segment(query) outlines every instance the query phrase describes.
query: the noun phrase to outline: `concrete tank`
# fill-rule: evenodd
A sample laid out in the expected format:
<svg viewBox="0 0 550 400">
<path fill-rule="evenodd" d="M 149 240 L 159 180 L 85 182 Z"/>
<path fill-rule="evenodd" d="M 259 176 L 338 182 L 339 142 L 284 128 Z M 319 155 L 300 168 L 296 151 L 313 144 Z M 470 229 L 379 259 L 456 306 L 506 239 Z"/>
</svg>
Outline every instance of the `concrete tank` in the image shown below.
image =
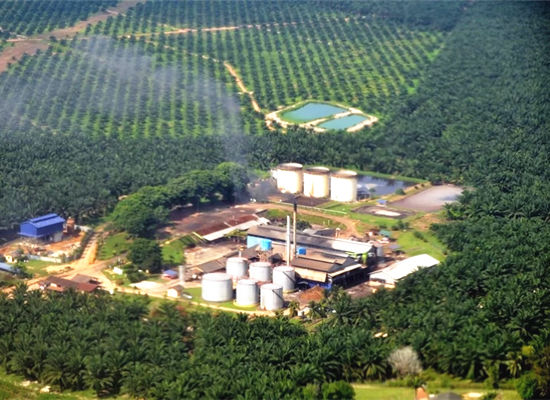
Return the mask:
<svg viewBox="0 0 550 400">
<path fill-rule="evenodd" d="M 304 195 L 308 197 L 319 198 L 324 198 L 329 196 L 329 181 L 330 169 L 323 167 L 312 167 L 305 170 L 303 177 L 303 191 Z"/>
<path fill-rule="evenodd" d="M 284 292 L 289 292 L 294 290 L 296 281 L 294 268 L 287 266 L 280 266 L 273 269 L 273 283 L 282 286 Z"/>
<path fill-rule="evenodd" d="M 248 273 L 248 262 L 246 258 L 240 257 L 231 257 L 226 260 L 226 273 L 234 279 L 246 277 Z"/>
<path fill-rule="evenodd" d="M 232 280 L 230 275 L 223 273 L 212 273 L 208 274 L 205 274 L 202 279 L 202 298 L 207 301 L 216 302 L 223 302 L 232 300 L 233 296 Z"/>
<path fill-rule="evenodd" d="M 283 298 L 283 290 L 282 286 L 274 284 L 266 284 L 261 286 L 260 292 L 261 292 L 260 302 L 260 306 L 262 309 L 274 311 L 283 308 L 284 301 Z"/>
<path fill-rule="evenodd" d="M 331 200 L 342 202 L 353 202 L 357 200 L 357 173 L 353 171 L 347 170 L 341 170 L 337 172 L 332 174 L 330 181 Z"/>
<path fill-rule="evenodd" d="M 303 182 L 303 168 L 302 164 L 296 163 L 285 163 L 279 165 L 276 170 L 277 188 L 280 191 L 284 193 L 290 193 L 294 194 L 302 192 Z"/>
<path fill-rule="evenodd" d="M 250 306 L 255 305 L 259 303 L 259 294 L 258 287 L 256 281 L 249 279 L 243 279 L 238 281 L 236 288 L 236 304 L 240 306 Z"/>
<path fill-rule="evenodd" d="M 250 264 L 249 273 L 249 278 L 261 282 L 270 282 L 272 279 L 272 265 L 268 262 L 255 262 Z"/>
</svg>

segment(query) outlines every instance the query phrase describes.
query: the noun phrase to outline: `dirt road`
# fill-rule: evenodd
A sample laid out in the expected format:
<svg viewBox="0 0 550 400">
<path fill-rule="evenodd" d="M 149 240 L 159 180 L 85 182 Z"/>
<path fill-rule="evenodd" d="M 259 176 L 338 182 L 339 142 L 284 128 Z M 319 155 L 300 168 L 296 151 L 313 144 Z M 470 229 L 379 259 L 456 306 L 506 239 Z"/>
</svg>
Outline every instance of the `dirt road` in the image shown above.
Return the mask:
<svg viewBox="0 0 550 400">
<path fill-rule="evenodd" d="M 58 39 L 65 39 L 74 37 L 77 33 L 86 29 L 87 25 L 93 25 L 106 20 L 110 17 L 125 13 L 130 8 L 134 6 L 142 0 L 127 0 L 120 2 L 116 7 L 92 15 L 85 20 L 80 21 L 71 27 L 62 28 L 25 38 L 11 39 L 7 40 L 12 45 L 5 48 L 0 53 L 0 74 L 8 69 L 8 64 L 16 62 L 22 58 L 24 54 L 33 55 L 39 50 L 44 50 L 48 48 L 48 42 L 50 37 L 55 37 Z"/>
<path fill-rule="evenodd" d="M 239 89 L 250 97 L 251 103 L 254 110 L 255 111 L 261 113 L 262 111 L 254 97 L 253 92 L 248 90 L 244 84 L 242 80 L 233 66 L 231 66 L 226 60 L 223 64 L 228 71 L 233 77 L 234 78 Z"/>
</svg>

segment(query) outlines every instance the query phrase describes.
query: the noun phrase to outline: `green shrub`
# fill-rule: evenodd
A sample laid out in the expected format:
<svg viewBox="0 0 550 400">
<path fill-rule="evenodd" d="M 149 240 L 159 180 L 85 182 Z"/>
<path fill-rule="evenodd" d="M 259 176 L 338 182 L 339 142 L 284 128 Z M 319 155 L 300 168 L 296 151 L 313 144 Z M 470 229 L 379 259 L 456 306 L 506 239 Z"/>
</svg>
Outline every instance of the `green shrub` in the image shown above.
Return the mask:
<svg viewBox="0 0 550 400">
<path fill-rule="evenodd" d="M 352 386 L 348 383 L 344 381 L 334 381 L 336 382 L 324 383 L 322 386 L 322 396 L 323 400 L 347 400 L 355 398 L 355 392 Z"/>
<path fill-rule="evenodd" d="M 518 393 L 523 400 L 530 400 L 535 398 L 537 391 L 538 382 L 534 374 L 530 373 L 526 373 L 519 378 L 516 384 L 516 388 Z"/>
</svg>

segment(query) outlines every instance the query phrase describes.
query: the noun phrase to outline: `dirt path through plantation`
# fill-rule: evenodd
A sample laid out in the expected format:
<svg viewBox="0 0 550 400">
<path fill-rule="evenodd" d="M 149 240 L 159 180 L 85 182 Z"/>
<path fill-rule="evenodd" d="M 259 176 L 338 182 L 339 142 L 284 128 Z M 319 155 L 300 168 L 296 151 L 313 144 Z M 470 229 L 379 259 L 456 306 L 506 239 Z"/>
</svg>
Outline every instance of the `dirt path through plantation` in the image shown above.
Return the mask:
<svg viewBox="0 0 550 400">
<path fill-rule="evenodd" d="M 125 13 L 130 8 L 137 4 L 142 0 L 126 0 L 120 2 L 116 7 L 102 11 L 92 15 L 85 20 L 80 21 L 71 27 L 62 28 L 25 38 L 9 39 L 8 44 L 0 53 L 0 73 L 6 71 L 10 63 L 18 62 L 25 54 L 34 55 L 39 50 L 44 50 L 48 48 L 48 44 L 49 38 L 53 36 L 58 39 L 65 39 L 74 37 L 79 32 L 85 30 L 88 24 L 93 25 L 106 20 L 110 17 Z"/>
<path fill-rule="evenodd" d="M 253 92 L 248 90 L 244 84 L 242 80 L 235 69 L 226 60 L 223 64 L 228 71 L 233 77 L 235 79 L 236 83 L 240 90 L 249 96 L 254 111 L 261 113 L 262 111 L 259 105 L 254 97 Z"/>
</svg>

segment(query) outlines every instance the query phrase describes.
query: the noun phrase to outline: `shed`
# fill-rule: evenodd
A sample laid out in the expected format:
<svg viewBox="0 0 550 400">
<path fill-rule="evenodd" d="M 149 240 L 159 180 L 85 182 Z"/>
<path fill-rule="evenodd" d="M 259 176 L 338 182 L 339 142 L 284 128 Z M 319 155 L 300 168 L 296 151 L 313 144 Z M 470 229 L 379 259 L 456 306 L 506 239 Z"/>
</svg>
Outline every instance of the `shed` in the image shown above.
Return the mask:
<svg viewBox="0 0 550 400">
<path fill-rule="evenodd" d="M 69 289 L 77 290 L 77 291 L 90 293 L 98 289 L 100 285 L 91 283 L 83 282 L 79 282 L 55 276 L 51 276 L 41 283 L 41 288 L 45 289 L 59 292 L 63 292 Z"/>
<path fill-rule="evenodd" d="M 178 277 L 178 272 L 174 270 L 170 269 L 169 270 L 165 270 L 162 275 L 163 278 L 173 279 L 177 279 Z"/>
<path fill-rule="evenodd" d="M 7 272 L 13 274 L 17 274 L 18 272 L 16 268 L 5 263 L 0 263 L 0 271 L 3 272 Z"/>
<path fill-rule="evenodd" d="M 181 285 L 179 284 L 169 288 L 166 293 L 167 296 L 170 297 L 174 298 L 178 298 L 182 297 L 183 291 L 184 291 L 184 287 Z"/>
<path fill-rule="evenodd" d="M 435 396 L 434 400 L 463 400 L 463 397 L 453 392 L 448 392 L 440 394 L 436 396 Z"/>
<path fill-rule="evenodd" d="M 390 238 L 392 237 L 392 233 L 390 231 L 386 230 L 380 230 L 379 233 L 380 235 L 385 237 Z"/>
<path fill-rule="evenodd" d="M 61 240 L 64 227 L 65 219 L 53 213 L 31 219 L 20 224 L 20 230 L 19 235 L 31 238 L 57 241 Z"/>
</svg>

